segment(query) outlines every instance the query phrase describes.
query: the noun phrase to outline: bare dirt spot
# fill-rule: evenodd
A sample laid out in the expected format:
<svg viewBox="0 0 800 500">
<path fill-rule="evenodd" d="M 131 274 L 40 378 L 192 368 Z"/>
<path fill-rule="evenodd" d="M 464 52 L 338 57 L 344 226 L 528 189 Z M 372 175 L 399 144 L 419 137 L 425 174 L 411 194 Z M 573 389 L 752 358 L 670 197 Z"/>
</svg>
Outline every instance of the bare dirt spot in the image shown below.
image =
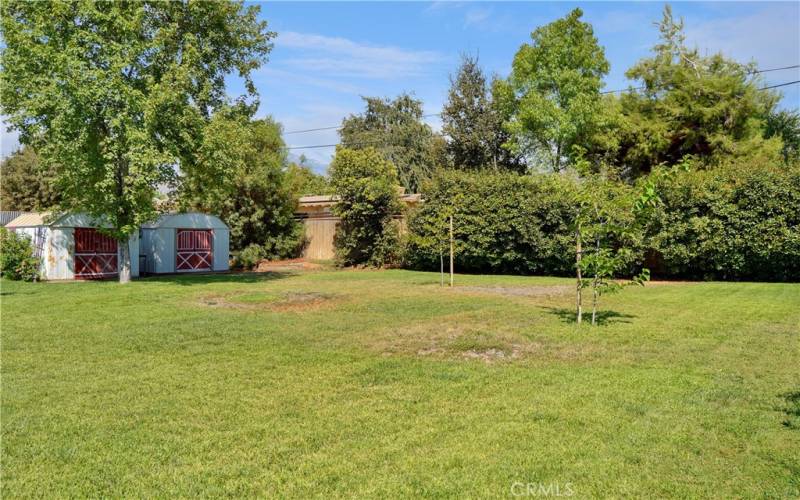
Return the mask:
<svg viewBox="0 0 800 500">
<path fill-rule="evenodd" d="M 320 264 L 307 261 L 301 258 L 296 259 L 291 259 L 274 261 L 264 260 L 259 263 L 255 269 L 256 272 L 279 271 L 319 270 L 325 267 Z"/>
<path fill-rule="evenodd" d="M 494 294 L 509 296 L 532 297 L 550 297 L 561 296 L 574 292 L 574 287 L 559 285 L 551 286 L 510 287 L 496 286 L 461 286 L 454 288 L 458 291 L 481 293 Z"/>
<path fill-rule="evenodd" d="M 335 302 L 335 296 L 317 292 L 289 292 L 281 293 L 255 292 L 246 294 L 214 295 L 201 297 L 199 302 L 201 306 L 249 311 L 260 311 L 267 310 L 283 312 L 288 311 L 305 311 L 317 309 L 326 306 L 332 306 Z"/>
</svg>

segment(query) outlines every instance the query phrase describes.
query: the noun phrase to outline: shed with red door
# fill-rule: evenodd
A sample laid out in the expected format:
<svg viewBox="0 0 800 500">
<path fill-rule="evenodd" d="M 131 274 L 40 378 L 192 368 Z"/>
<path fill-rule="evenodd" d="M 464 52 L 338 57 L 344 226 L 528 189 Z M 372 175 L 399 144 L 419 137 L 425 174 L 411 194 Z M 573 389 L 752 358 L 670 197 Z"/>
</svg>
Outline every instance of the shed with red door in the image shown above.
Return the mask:
<svg viewBox="0 0 800 500">
<path fill-rule="evenodd" d="M 225 271 L 229 269 L 229 228 L 219 217 L 201 213 L 174 213 L 162 215 L 156 222 L 143 225 L 141 229 L 140 264 L 144 272 L 152 274 L 191 272 Z"/>
<path fill-rule="evenodd" d="M 20 215 L 6 225 L 7 229 L 27 235 L 31 240 L 34 254 L 41 258 L 40 276 L 44 279 L 52 280 L 75 279 L 112 279 L 118 276 L 121 259 L 120 242 L 103 233 L 100 229 L 105 226 L 102 221 L 81 213 L 61 215 L 31 212 Z M 139 251 L 139 234 L 133 234 L 128 241 L 131 258 L 131 274 L 134 278 L 139 275 L 138 259 Z"/>
</svg>

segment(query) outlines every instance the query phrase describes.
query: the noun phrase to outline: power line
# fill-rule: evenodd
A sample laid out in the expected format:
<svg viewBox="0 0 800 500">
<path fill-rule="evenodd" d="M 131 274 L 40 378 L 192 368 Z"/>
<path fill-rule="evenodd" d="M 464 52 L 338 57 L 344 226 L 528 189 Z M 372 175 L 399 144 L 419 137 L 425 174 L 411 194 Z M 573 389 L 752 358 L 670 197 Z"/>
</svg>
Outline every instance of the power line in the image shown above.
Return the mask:
<svg viewBox="0 0 800 500">
<path fill-rule="evenodd" d="M 793 66 L 788 66 L 776 68 L 772 68 L 760 70 L 756 70 L 746 73 L 748 75 L 764 73 L 784 70 L 791 69 L 800 68 L 800 65 L 791 65 Z M 621 89 L 604 91 L 600 92 L 601 95 L 611 94 L 621 92 L 640 90 L 644 90 L 648 87 L 644 86 L 640 86 L 638 87 L 629 87 L 625 89 Z M 656 88 L 663 87 L 664 85 L 656 86 Z M 763 88 L 758 90 L 764 90 Z M 767 87 L 770 88 L 775 88 L 773 87 Z"/>
<path fill-rule="evenodd" d="M 337 130 L 342 128 L 342 125 L 325 127 L 293 131 L 285 132 L 284 131 L 283 135 L 297 134 L 311 132 L 329 130 Z M 435 116 L 440 116 L 442 113 L 430 113 L 432 114 L 426 114 L 420 117 L 424 118 Z"/>
<path fill-rule="evenodd" d="M 334 144 L 302 146 L 295 146 L 284 148 L 288 150 L 299 149 L 310 149 L 334 147 L 340 144 L 336 143 Z M 800 83 L 799 79 L 794 81 L 771 85 L 759 88 L 756 90 L 767 90 L 792 85 Z M 384 141 L 368 141 L 370 142 L 352 143 L 353 146 L 369 145 L 372 144 L 382 143 Z M 433 113 L 435 114 L 422 115 L 425 117 L 441 115 L 438 113 Z"/>
<path fill-rule="evenodd" d="M 342 124 L 335 126 L 331 126 L 285 132 L 282 135 L 288 135 L 320 131 L 331 130 L 337 130 L 342 128 Z M 757 74 L 784 70 L 800 68 L 800 64 L 796 65 L 793 65 L 775 68 L 771 68 L 759 70 L 755 70 L 746 74 Z M 642 90 L 647 87 L 642 86 L 640 87 L 631 87 L 623 89 L 611 90 L 599 92 L 602 95 L 635 90 Z M 758 90 L 764 90 L 792 84 L 797 82 L 789 82 L 790 83 L 767 87 Z M 441 116 L 441 113 L 432 113 L 423 115 L 422 118 L 437 116 Z M 330 147 L 328 146 L 318 146 L 321 147 Z"/>
</svg>

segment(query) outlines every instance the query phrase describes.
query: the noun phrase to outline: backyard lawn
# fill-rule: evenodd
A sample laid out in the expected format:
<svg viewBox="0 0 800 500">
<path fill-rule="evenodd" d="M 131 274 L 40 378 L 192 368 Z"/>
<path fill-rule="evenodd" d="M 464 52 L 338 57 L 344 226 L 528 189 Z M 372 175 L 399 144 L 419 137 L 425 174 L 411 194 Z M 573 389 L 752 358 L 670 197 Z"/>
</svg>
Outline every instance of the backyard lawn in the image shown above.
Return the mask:
<svg viewBox="0 0 800 500">
<path fill-rule="evenodd" d="M 237 496 L 506 497 L 523 493 L 559 492 L 576 496 L 787 497 L 800 496 L 800 284 L 722 283 L 669 283 L 629 289 L 603 299 L 600 326 L 574 324 L 572 280 L 530 277 L 458 276 L 456 289 L 440 289 L 438 274 L 403 271 L 312 271 L 307 272 L 149 278 L 123 286 L 110 282 L 28 284 L 2 281 L 2 496 L 68 497 Z"/>
</svg>

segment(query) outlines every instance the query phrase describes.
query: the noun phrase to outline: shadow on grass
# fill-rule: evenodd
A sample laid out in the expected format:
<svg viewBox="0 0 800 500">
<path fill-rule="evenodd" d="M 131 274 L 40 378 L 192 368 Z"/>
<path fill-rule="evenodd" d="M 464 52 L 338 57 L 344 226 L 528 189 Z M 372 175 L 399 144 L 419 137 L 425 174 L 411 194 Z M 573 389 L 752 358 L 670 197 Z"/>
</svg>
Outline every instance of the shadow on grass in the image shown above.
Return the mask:
<svg viewBox="0 0 800 500">
<path fill-rule="evenodd" d="M 629 314 L 621 313 L 614 311 L 602 310 L 604 311 L 598 311 L 596 320 L 598 325 L 604 325 L 618 323 L 631 323 L 631 319 L 637 318 L 637 316 Z M 557 316 L 563 323 L 576 324 L 576 313 L 575 309 L 569 308 L 560 308 L 540 306 L 547 313 Z M 591 323 L 591 310 L 588 311 L 584 310 L 583 317 L 583 321 L 587 323 Z"/>
<path fill-rule="evenodd" d="M 179 285 L 188 286 L 198 284 L 223 283 L 257 283 L 283 279 L 298 275 L 299 273 L 278 271 L 270 271 L 266 272 L 242 272 L 220 273 L 185 274 L 152 275 L 138 279 L 144 282 L 173 283 Z"/>
<path fill-rule="evenodd" d="M 783 425 L 789 429 L 800 430 L 800 390 L 783 394 L 780 396 L 785 400 L 785 404 L 781 409 L 786 415 L 786 419 L 783 421 Z"/>
</svg>

